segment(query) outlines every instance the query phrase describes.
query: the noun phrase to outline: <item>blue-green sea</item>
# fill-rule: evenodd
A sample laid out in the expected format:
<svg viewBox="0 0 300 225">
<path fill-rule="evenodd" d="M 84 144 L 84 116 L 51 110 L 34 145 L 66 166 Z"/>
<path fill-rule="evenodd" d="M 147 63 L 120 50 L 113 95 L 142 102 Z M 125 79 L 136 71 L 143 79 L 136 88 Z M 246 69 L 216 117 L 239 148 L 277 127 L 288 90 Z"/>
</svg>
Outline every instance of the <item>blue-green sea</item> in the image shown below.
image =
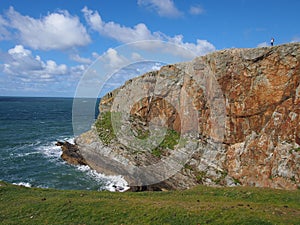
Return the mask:
<svg viewBox="0 0 300 225">
<path fill-rule="evenodd" d="M 60 158 L 61 150 L 55 143 L 59 140 L 72 142 L 74 139 L 72 124 L 72 110 L 73 98 L 21 97 L 0 97 L 0 180 L 24 186 L 61 189 L 78 189 L 101 190 L 106 189 L 114 191 L 113 186 L 120 186 L 124 185 L 124 181 L 119 177 L 108 177 L 97 173 L 86 166 L 77 166 L 69 165 Z"/>
</svg>

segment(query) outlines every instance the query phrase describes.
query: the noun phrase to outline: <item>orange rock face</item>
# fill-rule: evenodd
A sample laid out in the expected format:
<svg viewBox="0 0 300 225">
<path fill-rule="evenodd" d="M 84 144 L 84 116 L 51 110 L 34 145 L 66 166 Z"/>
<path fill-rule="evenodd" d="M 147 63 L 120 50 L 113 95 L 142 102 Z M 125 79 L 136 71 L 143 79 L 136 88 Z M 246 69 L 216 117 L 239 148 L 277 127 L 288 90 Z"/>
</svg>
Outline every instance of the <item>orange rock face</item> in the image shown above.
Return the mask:
<svg viewBox="0 0 300 225">
<path fill-rule="evenodd" d="M 298 141 L 300 122 L 299 116 L 300 110 L 299 87 L 300 81 L 299 44 L 277 47 L 276 49 L 270 48 L 262 49 L 262 53 L 258 56 L 248 59 L 249 52 L 236 52 L 242 57 L 233 57 L 237 66 L 228 72 L 229 68 L 225 69 L 227 76 L 218 77 L 228 103 L 226 106 L 228 127 L 226 130 L 225 140 L 227 147 L 225 166 L 229 175 L 238 180 L 245 185 L 252 185 L 265 187 L 295 189 L 299 183 L 300 168 L 299 145 Z M 256 54 L 255 50 L 251 50 L 252 54 Z"/>
</svg>

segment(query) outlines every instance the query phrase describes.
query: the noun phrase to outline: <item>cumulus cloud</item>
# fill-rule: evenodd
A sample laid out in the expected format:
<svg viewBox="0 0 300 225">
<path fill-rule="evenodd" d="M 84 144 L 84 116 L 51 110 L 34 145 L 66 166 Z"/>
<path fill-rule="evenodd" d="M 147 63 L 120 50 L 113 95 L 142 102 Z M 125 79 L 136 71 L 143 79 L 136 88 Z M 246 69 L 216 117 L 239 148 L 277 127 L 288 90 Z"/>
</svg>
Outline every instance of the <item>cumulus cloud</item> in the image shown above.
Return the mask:
<svg viewBox="0 0 300 225">
<path fill-rule="evenodd" d="M 70 56 L 70 60 L 71 59 L 76 62 L 84 64 L 91 64 L 92 62 L 92 60 L 91 59 L 82 57 L 77 54 L 74 54 Z"/>
<path fill-rule="evenodd" d="M 17 34 L 19 40 L 22 44 L 30 47 L 34 49 L 48 50 L 53 49 L 64 49 L 71 48 L 77 46 L 83 46 L 89 44 L 91 41 L 90 37 L 85 28 L 80 22 L 78 17 L 70 15 L 66 10 L 55 12 L 57 13 L 51 13 L 46 16 L 36 19 L 29 16 L 25 16 L 14 10 L 11 6 L 7 12 L 6 12 L 4 17 L 0 17 L 0 32 L 4 27 L 8 28 Z"/>
<path fill-rule="evenodd" d="M 159 34 L 157 33 L 153 33 L 149 30 L 145 24 L 141 23 L 132 28 L 123 26 L 117 23 L 110 21 L 112 22 L 107 22 L 103 21 L 101 17 L 97 11 L 94 11 L 90 10 L 86 7 L 85 6 L 82 10 L 82 11 L 87 22 L 92 29 L 100 33 L 101 35 L 110 37 L 119 41 L 124 42 L 122 43 L 144 40 L 153 40 L 159 38 Z"/>
<path fill-rule="evenodd" d="M 146 25 L 142 23 L 138 24 L 132 28 L 124 26 L 114 22 L 107 22 L 103 21 L 100 15 L 97 11 L 93 11 L 85 7 L 82 10 L 82 11 L 87 22 L 92 29 L 96 31 L 101 35 L 109 37 L 123 43 L 128 43 L 137 42 L 136 46 L 138 46 L 141 48 L 150 50 L 154 48 L 158 48 L 161 46 L 157 43 L 143 42 L 141 41 L 148 40 L 159 41 L 163 41 L 179 46 L 175 54 L 180 54 L 180 49 L 184 48 L 190 50 L 193 54 L 198 55 L 203 55 L 207 53 L 215 50 L 214 46 L 206 40 L 197 39 L 196 43 L 183 42 L 183 35 L 178 35 L 171 37 L 163 33 L 159 32 L 152 32 L 148 29 Z"/>
<path fill-rule="evenodd" d="M 81 64 L 80 65 L 72 66 L 69 70 L 70 76 L 71 74 L 70 78 L 73 80 L 76 80 L 77 82 L 77 79 L 82 77 L 83 73 L 87 70 L 88 66 L 89 65 L 85 65 Z"/>
<path fill-rule="evenodd" d="M 183 35 L 177 35 L 172 38 L 168 38 L 168 42 L 169 42 L 180 47 L 176 50 L 179 50 L 180 52 L 180 48 L 182 48 L 186 49 L 192 52 L 196 55 L 204 55 L 208 53 L 216 50 L 214 46 L 209 42 L 207 40 L 203 40 L 197 39 L 196 45 L 195 43 L 191 43 L 185 42 L 183 40 Z"/>
<path fill-rule="evenodd" d="M 8 50 L 8 53 L 11 55 L 13 55 L 21 57 L 27 56 L 31 54 L 31 51 L 26 49 L 21 45 L 17 45 L 13 48 Z"/>
<path fill-rule="evenodd" d="M 63 75 L 67 74 L 68 70 L 67 65 L 63 64 L 58 65 L 54 60 L 48 60 L 44 61 L 38 56 L 33 56 L 31 51 L 25 48 L 21 45 L 17 45 L 13 48 L 8 50 L 7 54 L 6 54 L 1 57 L 4 62 L 1 66 L 4 73 L 10 75 L 19 76 L 23 79 L 28 81 L 32 79 L 39 81 L 50 81 L 54 76 L 59 75 Z"/>
<path fill-rule="evenodd" d="M 148 9 L 153 10 L 158 13 L 159 16 L 173 18 L 180 17 L 184 14 L 178 10 L 172 0 L 138 0 L 138 5 L 144 7 L 145 7 Z"/>
<path fill-rule="evenodd" d="M 110 48 L 102 55 L 101 59 L 106 65 L 113 69 L 117 69 L 122 67 L 128 64 L 129 62 L 129 60 L 125 57 L 119 54 L 115 49 Z"/>
<path fill-rule="evenodd" d="M 199 15 L 204 13 L 204 9 L 199 5 L 192 5 L 194 6 L 190 6 L 189 13 L 193 15 Z"/>
</svg>

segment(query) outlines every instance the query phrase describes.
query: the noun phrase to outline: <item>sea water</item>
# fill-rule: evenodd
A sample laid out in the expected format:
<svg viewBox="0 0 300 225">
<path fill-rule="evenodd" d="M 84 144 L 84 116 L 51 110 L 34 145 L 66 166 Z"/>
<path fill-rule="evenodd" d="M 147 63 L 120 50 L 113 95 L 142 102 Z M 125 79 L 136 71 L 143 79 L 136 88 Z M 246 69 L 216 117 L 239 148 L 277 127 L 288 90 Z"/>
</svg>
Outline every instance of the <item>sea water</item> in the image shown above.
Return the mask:
<svg viewBox="0 0 300 225">
<path fill-rule="evenodd" d="M 60 189 L 72 189 L 107 190 L 114 191 L 116 186 L 119 189 L 126 188 L 127 182 L 120 176 L 107 176 L 98 173 L 86 166 L 77 166 L 69 165 L 61 159 L 61 149 L 54 144 L 58 141 L 67 141 L 72 142 L 74 138 L 72 124 L 72 98 L 51 98 L 29 97 L 0 97 L 0 180 L 20 185 L 31 187 L 51 188 Z M 95 117 L 97 114 L 97 110 L 95 110 Z"/>
</svg>

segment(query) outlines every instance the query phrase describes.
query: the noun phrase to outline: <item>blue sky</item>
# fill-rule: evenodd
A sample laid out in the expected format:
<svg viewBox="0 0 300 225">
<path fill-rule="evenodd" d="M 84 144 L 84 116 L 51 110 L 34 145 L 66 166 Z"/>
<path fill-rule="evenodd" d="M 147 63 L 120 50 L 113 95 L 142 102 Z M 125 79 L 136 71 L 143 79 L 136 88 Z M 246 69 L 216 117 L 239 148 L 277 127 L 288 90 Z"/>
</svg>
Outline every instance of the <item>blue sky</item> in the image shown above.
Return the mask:
<svg viewBox="0 0 300 225">
<path fill-rule="evenodd" d="M 64 0 L 12 0 L 8 1 L 1 1 L 0 8 L 0 96 L 74 96 L 78 85 L 85 72 L 100 55 L 111 68 L 117 65 L 125 65 L 128 59 L 120 54 L 118 46 L 138 41 L 149 40 L 163 41 L 187 49 L 197 55 L 203 55 L 213 51 L 229 48 L 252 48 L 260 46 L 268 46 L 271 38 L 275 37 L 275 44 L 280 44 L 300 41 L 300 31 L 299 27 L 300 15 L 300 1 L 296 0 L 228 0 L 224 1 L 216 0 L 109 0 L 87 0 L 83 1 L 77 0 L 68 1 Z M 182 54 L 178 60 L 184 61 L 193 57 L 188 57 L 178 50 L 175 54 Z M 151 52 L 151 47 L 145 44 L 139 46 Z M 131 57 L 139 55 L 132 52 Z M 147 63 L 147 69 L 151 68 Z M 124 73 L 124 69 L 118 76 Z M 173 62 L 171 59 L 165 61 Z"/>
</svg>

